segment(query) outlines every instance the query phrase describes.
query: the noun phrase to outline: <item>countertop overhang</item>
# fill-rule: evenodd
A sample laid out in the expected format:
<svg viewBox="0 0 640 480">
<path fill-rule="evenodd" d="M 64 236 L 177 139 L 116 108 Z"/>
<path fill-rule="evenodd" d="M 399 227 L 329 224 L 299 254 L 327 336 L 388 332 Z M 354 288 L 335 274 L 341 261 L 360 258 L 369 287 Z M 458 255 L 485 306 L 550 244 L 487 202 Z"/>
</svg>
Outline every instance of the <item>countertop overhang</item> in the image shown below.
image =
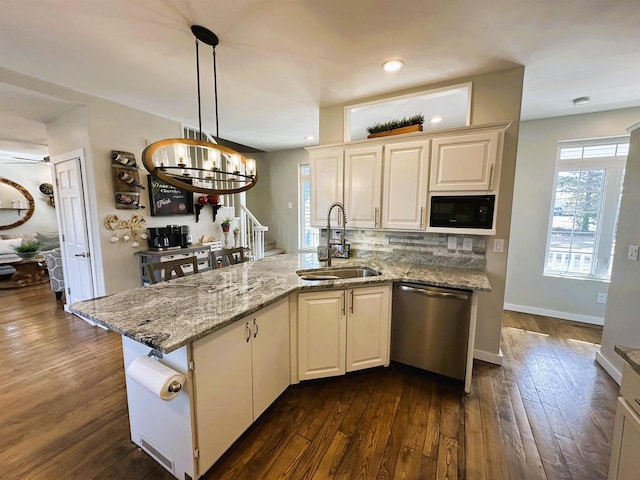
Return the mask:
<svg viewBox="0 0 640 480">
<path fill-rule="evenodd" d="M 333 266 L 364 265 L 380 271 L 381 275 L 373 277 L 314 281 L 304 280 L 297 275 L 297 271 L 320 267 L 315 254 L 287 254 L 212 270 L 73 304 L 70 311 L 164 353 L 168 353 L 237 321 L 295 292 L 355 287 L 403 281 L 421 284 L 484 292 L 492 291 L 484 271 L 460 268 L 353 259 L 347 260 L 333 259 Z"/>
</svg>

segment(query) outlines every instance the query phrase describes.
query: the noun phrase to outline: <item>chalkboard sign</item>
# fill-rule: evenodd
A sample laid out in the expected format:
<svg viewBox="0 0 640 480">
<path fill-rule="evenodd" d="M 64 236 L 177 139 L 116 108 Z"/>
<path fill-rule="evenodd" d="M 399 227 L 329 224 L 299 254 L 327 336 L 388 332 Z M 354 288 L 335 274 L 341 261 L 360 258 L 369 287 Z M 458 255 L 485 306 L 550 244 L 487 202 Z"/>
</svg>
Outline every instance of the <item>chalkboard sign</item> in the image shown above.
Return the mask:
<svg viewBox="0 0 640 480">
<path fill-rule="evenodd" d="M 175 215 L 185 215 L 194 213 L 193 202 L 193 193 L 167 184 L 148 174 L 148 181 L 150 200 L 150 210 L 152 216 Z"/>
</svg>

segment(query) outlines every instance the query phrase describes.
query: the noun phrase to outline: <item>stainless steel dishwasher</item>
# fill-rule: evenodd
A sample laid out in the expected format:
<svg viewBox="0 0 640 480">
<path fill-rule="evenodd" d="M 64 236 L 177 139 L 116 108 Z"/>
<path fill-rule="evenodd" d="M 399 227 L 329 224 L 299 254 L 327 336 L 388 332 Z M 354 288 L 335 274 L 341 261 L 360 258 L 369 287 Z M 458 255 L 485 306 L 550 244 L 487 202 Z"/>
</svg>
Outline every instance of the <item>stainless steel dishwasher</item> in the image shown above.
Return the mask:
<svg viewBox="0 0 640 480">
<path fill-rule="evenodd" d="M 470 317 L 471 291 L 450 289 L 407 283 L 398 283 L 394 285 L 391 343 L 391 360 L 461 380 L 465 379 L 466 361 L 468 345 Z"/>
</svg>

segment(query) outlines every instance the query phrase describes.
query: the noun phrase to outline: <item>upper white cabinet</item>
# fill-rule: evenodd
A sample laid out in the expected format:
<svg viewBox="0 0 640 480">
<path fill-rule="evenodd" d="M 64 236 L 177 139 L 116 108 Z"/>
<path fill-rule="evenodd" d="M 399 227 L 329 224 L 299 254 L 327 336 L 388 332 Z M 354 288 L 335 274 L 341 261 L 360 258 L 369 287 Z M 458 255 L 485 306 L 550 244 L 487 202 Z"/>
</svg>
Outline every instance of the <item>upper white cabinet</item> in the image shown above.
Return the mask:
<svg viewBox="0 0 640 480">
<path fill-rule="evenodd" d="M 421 230 L 425 228 L 426 222 L 429 150 L 430 140 L 403 142 L 385 145 L 384 156 L 384 178 L 382 215 L 381 228 L 416 230 Z"/>
<path fill-rule="evenodd" d="M 328 208 L 334 201 L 343 202 L 343 148 L 330 148 L 317 150 L 310 152 L 311 175 L 311 225 L 319 227 L 326 226 Z M 333 214 L 337 216 L 337 209 Z M 332 219 L 335 223 L 336 216 Z"/>
<path fill-rule="evenodd" d="M 356 148 L 348 148 L 344 150 L 344 200 L 347 216 L 347 226 L 359 228 L 375 228 L 380 226 L 379 222 L 381 193 L 382 169 L 382 145 L 377 146 Z"/>
<path fill-rule="evenodd" d="M 298 294 L 298 379 L 303 380 L 341 375 L 347 372 L 389 364 L 389 355 L 390 341 L 389 337 L 391 316 L 390 303 L 390 286 L 381 286 L 342 290 L 331 290 Z"/>
<path fill-rule="evenodd" d="M 471 134 L 467 133 L 444 137 L 434 138 L 431 159 L 430 191 L 488 191 L 497 189 L 499 169 L 499 155 L 501 155 L 500 130 L 491 130 Z"/>
</svg>

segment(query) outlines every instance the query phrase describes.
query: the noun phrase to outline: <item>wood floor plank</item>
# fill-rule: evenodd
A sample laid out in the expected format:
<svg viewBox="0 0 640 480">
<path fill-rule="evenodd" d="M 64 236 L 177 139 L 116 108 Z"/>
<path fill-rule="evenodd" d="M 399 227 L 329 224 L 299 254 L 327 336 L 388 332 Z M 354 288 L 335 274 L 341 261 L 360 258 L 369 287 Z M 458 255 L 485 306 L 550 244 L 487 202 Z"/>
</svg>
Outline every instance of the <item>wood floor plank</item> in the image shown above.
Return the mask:
<svg viewBox="0 0 640 480">
<path fill-rule="evenodd" d="M 602 329 L 535 315 L 505 312 L 502 333 L 503 367 L 475 361 L 471 395 L 465 397 L 460 384 L 400 364 L 290 386 L 202 478 L 206 480 L 288 478 L 298 480 L 343 478 L 428 480 L 443 478 L 491 480 L 606 479 L 618 386 L 594 361 Z M 120 336 L 97 328 L 65 312 L 46 284 L 13 291 L 0 291 L 0 459 L 3 480 L 48 480 L 52 478 L 167 480 L 174 478 L 130 441 Z"/>
</svg>

